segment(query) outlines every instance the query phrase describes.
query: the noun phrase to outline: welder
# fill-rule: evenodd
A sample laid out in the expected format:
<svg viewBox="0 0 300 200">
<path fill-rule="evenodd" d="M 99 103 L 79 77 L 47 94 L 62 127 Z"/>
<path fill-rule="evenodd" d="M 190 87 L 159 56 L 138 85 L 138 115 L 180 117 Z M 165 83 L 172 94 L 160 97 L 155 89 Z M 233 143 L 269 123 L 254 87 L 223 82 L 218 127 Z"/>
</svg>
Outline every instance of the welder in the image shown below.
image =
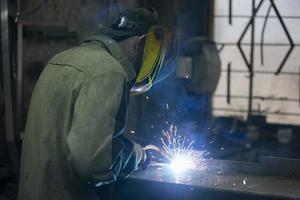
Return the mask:
<svg viewBox="0 0 300 200">
<path fill-rule="evenodd" d="M 105 33 L 92 36 L 84 40 L 80 46 L 72 48 L 56 55 L 50 60 L 44 69 L 36 85 L 32 96 L 23 139 L 19 193 L 18 200 L 70 200 L 99 199 L 95 193 L 95 188 L 108 184 L 128 175 L 148 163 L 147 150 L 123 135 L 126 119 L 128 100 L 130 94 L 135 95 L 145 92 L 169 74 L 174 70 L 178 36 L 176 29 L 170 25 L 159 25 L 156 11 L 151 8 L 136 8 L 123 11 L 113 20 Z"/>
</svg>

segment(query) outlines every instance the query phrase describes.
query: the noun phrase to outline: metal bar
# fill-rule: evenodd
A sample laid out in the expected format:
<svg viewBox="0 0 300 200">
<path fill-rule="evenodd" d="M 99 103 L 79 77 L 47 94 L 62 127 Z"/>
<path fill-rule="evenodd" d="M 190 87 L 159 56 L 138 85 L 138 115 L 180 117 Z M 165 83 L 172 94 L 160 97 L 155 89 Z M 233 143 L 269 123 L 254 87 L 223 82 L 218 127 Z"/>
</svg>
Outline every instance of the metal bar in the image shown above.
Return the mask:
<svg viewBox="0 0 300 200">
<path fill-rule="evenodd" d="M 21 139 L 21 135 L 22 115 L 22 102 L 23 94 L 22 96 L 23 82 L 23 68 L 22 64 L 23 52 L 23 25 L 19 17 L 19 13 L 21 10 L 21 0 L 17 0 L 17 12 L 15 21 L 17 24 L 17 30 L 16 59 L 17 66 L 16 87 L 16 129 L 17 127 L 16 136 L 16 141 L 18 141 Z"/>
<path fill-rule="evenodd" d="M 288 38 L 288 39 L 292 46 L 294 45 L 293 41 L 286 26 L 276 5 L 274 2 L 274 0 L 270 0 L 270 2 L 275 12 L 278 17 L 279 20 L 282 25 L 285 32 Z"/>
<path fill-rule="evenodd" d="M 275 73 L 275 75 L 279 75 L 281 72 L 286 62 L 290 56 L 293 50 L 294 46 L 295 45 L 291 46 L 291 47 L 286 54 L 279 67 Z"/>
<path fill-rule="evenodd" d="M 264 101 L 281 101 L 298 102 L 299 100 L 300 99 L 284 98 L 286 97 L 282 98 L 278 97 L 279 98 L 273 97 L 269 97 L 257 96 L 253 96 L 253 99 Z M 236 95 L 231 95 L 231 99 L 248 99 L 248 96 Z M 215 98 L 227 98 L 227 95 L 216 94 L 216 95 L 212 96 Z"/>
<path fill-rule="evenodd" d="M 212 40 L 213 40 L 214 36 L 214 20 L 213 16 L 215 5 L 215 1 L 207 1 L 209 2 L 207 7 L 209 8 L 209 14 L 210 12 L 208 19 L 208 23 L 210 24 L 207 24 L 208 31 L 208 35 L 207 33 L 209 39 Z M 176 2 L 173 7 L 173 8 L 175 11 L 178 6 L 176 6 Z M 176 14 L 176 11 L 175 12 Z"/>
<path fill-rule="evenodd" d="M 244 61 L 248 69 L 248 71 L 252 70 L 250 69 L 250 65 L 245 54 L 244 53 L 243 48 L 242 50 L 241 45 L 238 44 L 238 47 Z"/>
<path fill-rule="evenodd" d="M 229 14 L 228 18 L 229 20 L 229 24 L 232 25 L 232 0 L 229 0 Z"/>
<path fill-rule="evenodd" d="M 265 43 L 264 46 L 290 46 L 290 44 L 278 43 Z M 236 43 L 230 42 L 215 42 L 217 46 L 218 45 L 232 46 L 236 46 Z M 252 44 L 248 43 L 242 43 L 239 45 L 244 46 L 249 46 Z M 255 43 L 254 46 L 260 46 L 260 43 Z M 300 46 L 300 44 L 294 44 L 294 46 Z"/>
<path fill-rule="evenodd" d="M 2 60 L 3 80 L 4 94 L 5 116 L 5 129 L 6 137 L 8 148 L 8 152 L 9 152 L 12 165 L 16 174 L 14 175 L 18 175 L 18 168 L 19 166 L 17 148 L 15 142 L 13 119 L 12 91 L 11 84 L 10 58 L 9 53 L 10 53 L 9 42 L 9 28 L 8 9 L 7 0 L 1 0 L 0 4 L 1 14 L 1 48 L 2 56 L 1 54 Z"/>
<path fill-rule="evenodd" d="M 247 18 L 247 19 L 252 16 L 246 15 L 232 15 L 232 18 Z M 300 19 L 300 16 L 282 16 L 283 19 Z M 230 16 L 228 15 L 215 15 L 212 17 L 219 18 L 227 18 Z M 261 15 L 256 15 L 256 18 L 263 18 L 264 20 L 265 16 Z M 269 16 L 269 18 L 273 18 L 275 19 L 278 17 L 276 16 Z"/>
<path fill-rule="evenodd" d="M 278 112 L 273 112 L 265 111 L 267 112 L 262 111 L 261 113 L 269 115 L 276 115 L 289 116 L 293 116 L 300 117 L 300 114 L 298 113 L 294 113 Z M 220 111 L 231 112 L 242 113 L 246 113 L 249 111 L 242 109 L 235 109 L 219 108 L 213 108 L 214 111 Z"/>
<path fill-rule="evenodd" d="M 274 0 L 270 0 L 270 2 L 279 20 L 280 24 L 281 24 L 288 39 L 291 47 L 290 48 L 289 50 L 282 61 L 279 67 L 275 73 L 275 75 L 279 75 L 286 62 L 294 48 L 294 43 L 286 26 L 281 16 L 281 14 L 280 14 L 278 9 L 277 8 L 276 3 L 275 5 Z"/>
<path fill-rule="evenodd" d="M 256 15 L 255 6 L 255 0 L 252 0 L 252 13 L 253 17 L 252 18 L 251 35 L 251 44 L 250 61 L 250 69 L 249 86 L 249 94 L 248 111 L 248 120 L 251 118 L 252 114 L 252 110 L 253 98 L 252 100 L 253 95 L 254 73 L 254 50 L 255 32 L 255 13 Z"/>
<path fill-rule="evenodd" d="M 255 71 L 255 75 L 259 74 L 270 75 L 274 75 L 274 72 L 272 71 Z M 300 75 L 297 73 L 299 72 L 281 72 L 280 75 L 296 76 Z M 248 71 L 244 70 L 240 70 L 234 69 L 236 70 L 231 69 L 231 73 L 238 73 L 245 74 L 249 73 Z M 222 73 L 227 73 L 227 71 L 228 70 L 224 69 L 223 68 Z"/>
<path fill-rule="evenodd" d="M 231 104 L 231 63 L 228 63 L 227 76 L 227 104 Z"/>
<path fill-rule="evenodd" d="M 253 10 L 251 19 L 250 19 L 245 28 L 239 39 L 237 44 L 240 52 L 244 61 L 245 62 L 247 66 L 249 71 L 251 71 L 251 67 L 249 62 L 248 61 L 246 56 L 241 46 L 242 42 L 243 39 L 247 31 L 250 26 L 251 25 L 253 24 L 253 20 L 254 20 L 256 14 L 261 7 L 263 3 L 264 0 L 260 0 L 260 2 L 256 8 L 257 9 Z M 253 45 L 252 43 L 251 45 Z"/>
<path fill-rule="evenodd" d="M 225 46 L 224 44 L 221 44 L 219 50 L 218 48 L 218 53 L 221 53 Z"/>
<path fill-rule="evenodd" d="M 259 96 L 253 96 L 253 99 L 255 99 L 263 101 L 285 101 L 298 102 L 298 97 L 297 99 L 278 97 L 277 98 L 275 97 Z M 238 95 L 231 95 L 231 98 L 240 99 L 248 99 L 248 96 Z M 216 94 L 211 97 L 218 98 L 225 98 L 228 96 L 224 94 Z"/>
<path fill-rule="evenodd" d="M 261 54 L 261 65 L 264 65 L 264 39 L 266 27 L 269 17 L 272 6 L 270 5 L 267 12 L 266 17 L 264 21 L 264 22 L 261 34 L 260 52 Z"/>
<path fill-rule="evenodd" d="M 17 117 L 16 115 L 17 129 L 17 138 L 15 139 L 20 139 L 21 132 L 22 118 L 22 100 L 23 76 L 23 68 L 22 64 L 23 52 L 23 27 L 22 23 L 18 22 L 17 27 L 17 93 L 16 97 L 17 101 L 16 110 Z"/>
<path fill-rule="evenodd" d="M 8 18 L 8 14 L 7 1 L 5 0 L 1 0 L 1 36 L 2 42 L 1 40 L 2 60 L 3 80 L 5 103 L 6 128 L 7 134 L 6 132 L 7 138 L 7 140 L 10 142 L 14 141 L 13 126 L 12 102 L 11 85 L 10 63 L 9 52 L 9 45 Z"/>
</svg>

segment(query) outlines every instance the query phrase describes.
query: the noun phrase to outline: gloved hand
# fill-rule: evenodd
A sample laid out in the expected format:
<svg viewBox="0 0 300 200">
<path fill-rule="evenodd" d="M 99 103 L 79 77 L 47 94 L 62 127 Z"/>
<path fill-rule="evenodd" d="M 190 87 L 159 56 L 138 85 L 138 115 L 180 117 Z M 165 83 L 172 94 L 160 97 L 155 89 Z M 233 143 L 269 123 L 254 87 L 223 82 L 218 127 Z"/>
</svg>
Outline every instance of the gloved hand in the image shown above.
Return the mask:
<svg viewBox="0 0 300 200">
<path fill-rule="evenodd" d="M 151 162 L 154 161 L 159 161 L 168 159 L 166 154 L 164 150 L 154 145 L 148 145 L 144 147 L 143 148 L 143 156 L 142 161 L 140 167 L 142 169 L 146 169 Z"/>
<path fill-rule="evenodd" d="M 141 170 L 145 170 L 151 162 L 152 158 L 151 160 L 151 156 L 152 155 L 148 154 L 147 150 L 144 149 L 146 148 L 142 148 L 142 154 L 141 159 L 139 165 L 139 169 Z"/>
</svg>

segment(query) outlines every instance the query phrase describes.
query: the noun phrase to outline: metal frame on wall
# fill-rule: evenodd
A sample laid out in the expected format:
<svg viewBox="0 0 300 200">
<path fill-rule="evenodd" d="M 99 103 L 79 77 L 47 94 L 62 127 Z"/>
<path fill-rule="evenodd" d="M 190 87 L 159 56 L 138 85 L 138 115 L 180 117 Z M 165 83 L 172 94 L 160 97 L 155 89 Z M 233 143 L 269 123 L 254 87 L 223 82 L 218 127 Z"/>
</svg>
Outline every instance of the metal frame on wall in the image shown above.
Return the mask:
<svg viewBox="0 0 300 200">
<path fill-rule="evenodd" d="M 226 98 L 227 105 L 231 103 L 231 98 L 236 98 L 243 99 L 247 97 L 238 97 L 230 94 L 231 72 L 232 73 L 243 73 L 248 72 L 249 76 L 248 109 L 241 111 L 242 112 L 246 112 L 249 120 L 253 114 L 253 99 L 257 99 L 277 101 L 282 101 L 282 99 L 259 97 L 253 95 L 253 90 L 255 82 L 254 77 L 255 74 L 285 75 L 292 75 L 299 76 L 299 73 L 287 72 L 283 72 L 282 70 L 286 64 L 295 46 L 300 46 L 300 44 L 295 44 L 289 31 L 274 1 L 275 0 L 252 0 L 252 9 L 250 18 L 242 32 L 239 38 L 237 43 L 218 43 L 221 45 L 220 52 L 224 49 L 225 46 L 233 46 L 237 45 L 243 60 L 247 67 L 247 71 L 230 69 L 224 70 L 222 71 L 230 74 L 227 74 L 227 95 L 221 98 L 227 97 Z M 268 44 L 264 43 L 265 28 L 267 24 L 271 9 L 273 9 L 278 20 L 288 40 L 288 44 L 283 46 L 290 46 L 286 53 L 284 57 L 280 63 L 276 71 L 272 72 L 264 71 L 254 72 L 254 62 L 255 46 L 258 45 L 261 47 L 261 63 L 264 64 L 264 46 L 282 46 L 282 44 Z M 255 17 L 264 18 L 264 22 L 262 32 L 262 36 L 261 43 L 255 43 L 255 27 L 256 29 L 255 21 Z M 228 24 L 233 25 L 233 4 L 234 0 L 228 0 L 228 16 L 223 15 L 217 17 L 228 17 Z M 269 2 L 270 4 L 266 16 L 257 16 L 258 11 L 260 10 L 264 2 Z M 245 37 L 247 32 L 251 27 L 250 34 L 251 39 L 250 43 L 242 43 Z M 251 49 L 250 51 L 249 60 L 241 45 L 249 45 Z M 238 112 L 238 110 L 224 109 L 216 109 L 218 110 Z M 300 95 L 298 99 L 291 99 L 287 98 L 286 101 L 300 101 Z M 248 16 L 241 15 L 240 17 L 246 18 Z M 216 95 L 216 97 L 222 97 L 220 95 Z M 273 113 L 278 115 L 281 113 Z M 285 113 L 286 116 L 288 113 Z M 292 116 L 294 113 L 291 113 Z M 270 114 L 269 112 L 266 114 Z"/>
</svg>

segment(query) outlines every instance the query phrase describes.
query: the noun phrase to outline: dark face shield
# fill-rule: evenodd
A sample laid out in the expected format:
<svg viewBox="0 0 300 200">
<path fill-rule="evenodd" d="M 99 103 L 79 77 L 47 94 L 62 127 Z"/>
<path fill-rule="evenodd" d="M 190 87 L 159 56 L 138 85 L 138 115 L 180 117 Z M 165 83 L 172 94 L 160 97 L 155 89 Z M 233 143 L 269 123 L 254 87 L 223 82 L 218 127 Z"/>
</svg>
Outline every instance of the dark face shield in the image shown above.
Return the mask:
<svg viewBox="0 0 300 200">
<path fill-rule="evenodd" d="M 153 25 L 149 30 L 146 37 L 146 41 L 143 58 L 142 66 L 138 75 L 135 83 L 130 92 L 134 95 L 143 93 L 147 91 L 156 83 L 160 81 L 165 78 L 173 72 L 175 68 L 175 62 L 177 54 L 178 44 L 178 35 L 177 30 L 175 27 L 168 25 Z"/>
</svg>

